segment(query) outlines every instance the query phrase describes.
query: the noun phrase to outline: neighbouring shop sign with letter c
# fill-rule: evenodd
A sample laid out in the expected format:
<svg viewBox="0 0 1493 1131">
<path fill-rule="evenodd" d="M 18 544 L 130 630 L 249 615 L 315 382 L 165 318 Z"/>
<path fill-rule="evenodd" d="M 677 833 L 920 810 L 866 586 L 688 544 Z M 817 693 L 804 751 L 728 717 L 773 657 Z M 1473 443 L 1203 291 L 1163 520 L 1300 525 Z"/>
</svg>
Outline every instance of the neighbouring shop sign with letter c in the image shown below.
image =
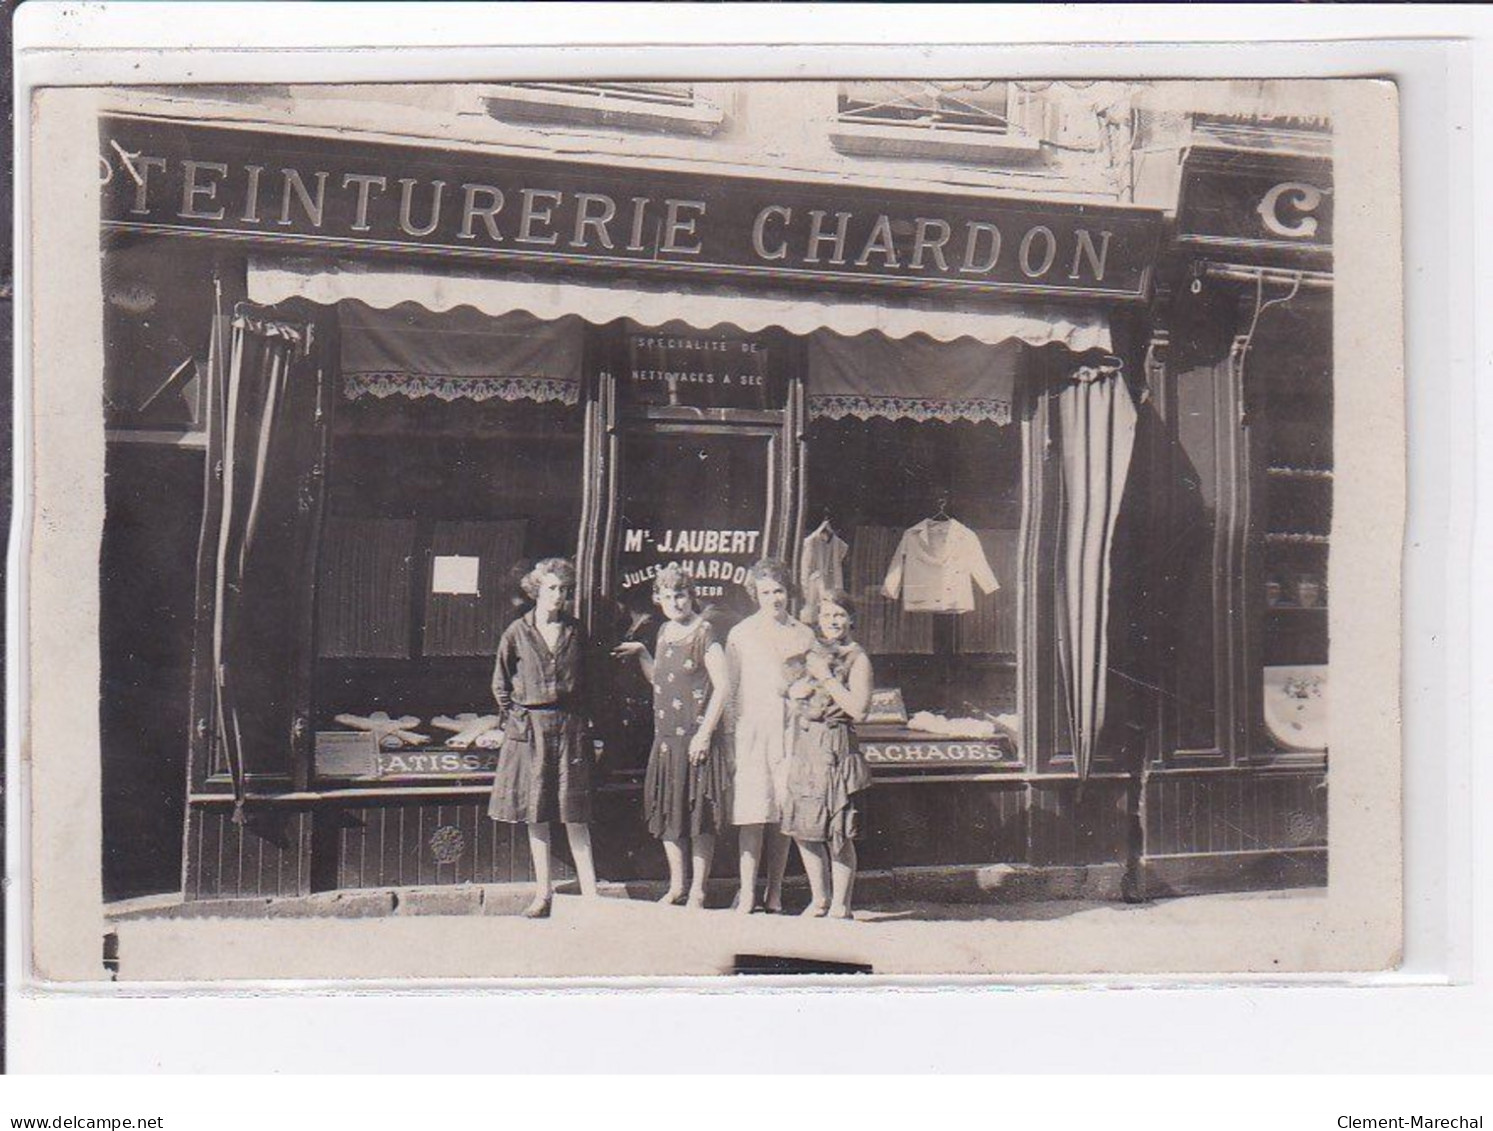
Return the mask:
<svg viewBox="0 0 1493 1131">
<path fill-rule="evenodd" d="M 1190 152 L 1184 165 L 1177 228 L 1179 242 L 1226 253 L 1231 260 L 1287 267 L 1329 269 L 1333 238 L 1333 167 L 1330 157 L 1256 153 L 1200 148 Z"/>
<path fill-rule="evenodd" d="M 1256 209 L 1266 229 L 1272 234 L 1292 238 L 1309 239 L 1316 234 L 1320 222 L 1312 215 L 1324 200 L 1324 193 L 1313 185 L 1296 182 L 1286 182 L 1272 187 L 1265 195 Z"/>
</svg>

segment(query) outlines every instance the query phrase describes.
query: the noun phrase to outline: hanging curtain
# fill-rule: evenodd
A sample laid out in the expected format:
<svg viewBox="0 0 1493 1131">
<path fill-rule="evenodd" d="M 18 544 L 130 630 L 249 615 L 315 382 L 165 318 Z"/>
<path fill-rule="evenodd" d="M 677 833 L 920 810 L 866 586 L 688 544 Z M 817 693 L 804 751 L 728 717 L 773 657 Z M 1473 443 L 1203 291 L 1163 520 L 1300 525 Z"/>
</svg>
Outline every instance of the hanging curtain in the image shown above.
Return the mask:
<svg viewBox="0 0 1493 1131">
<path fill-rule="evenodd" d="M 318 381 L 303 372 L 311 342 L 309 327 L 267 320 L 241 309 L 235 313 L 222 424 L 222 510 L 216 552 L 215 610 L 212 645 L 216 732 L 235 792 L 235 820 L 241 821 L 248 772 L 283 772 L 291 748 L 296 715 L 295 653 L 297 611 L 303 586 L 296 573 L 306 537 L 310 482 L 305 473 L 316 461 L 314 421 L 320 416 Z"/>
<path fill-rule="evenodd" d="M 494 316 L 466 306 L 438 313 L 406 301 L 388 309 L 376 309 L 357 301 L 340 302 L 342 391 L 345 398 L 432 397 L 444 401 L 526 400 L 576 405 L 580 388 L 583 324 L 576 316 L 545 320 L 518 310 Z"/>
<path fill-rule="evenodd" d="M 986 594 L 974 589 L 974 610 L 954 619 L 955 651 L 961 654 L 988 655 L 997 654 L 1014 655 L 1017 649 L 1017 600 L 1019 587 L 1014 580 L 1020 576 L 1020 531 L 1015 529 L 977 529 L 975 533 L 988 562 L 1001 585 L 995 592 Z"/>
<path fill-rule="evenodd" d="M 1078 367 L 1056 392 L 1061 454 L 1062 509 L 1060 519 L 1061 543 L 1057 584 L 1059 612 L 1058 639 L 1059 660 L 1066 688 L 1066 705 L 1075 766 L 1080 779 L 1086 779 L 1092 767 L 1095 745 L 1105 720 L 1112 543 L 1135 440 L 1138 412 L 1118 369 L 1107 367 Z"/>
<path fill-rule="evenodd" d="M 417 524 L 415 519 L 330 517 L 323 525 L 317 584 L 317 643 L 319 656 L 343 658 L 410 658 L 411 593 Z"/>
<path fill-rule="evenodd" d="M 882 590 L 887 568 L 904 534 L 903 527 L 859 526 L 850 536 L 850 547 L 846 564 L 846 581 L 850 594 L 857 600 L 857 637 L 871 654 L 933 654 L 933 613 L 906 611 L 901 600 L 887 598 Z"/>
<path fill-rule="evenodd" d="M 528 526 L 527 520 L 437 522 L 432 532 L 431 552 L 434 557 L 469 556 L 479 560 L 477 592 L 459 594 L 441 593 L 428 586 L 425 593 L 423 654 L 427 656 L 494 656 L 501 633 L 523 606 L 514 602 L 523 596 L 513 581 L 513 569 L 522 559 Z"/>
<path fill-rule="evenodd" d="M 846 338 L 826 331 L 809 336 L 807 405 L 810 418 L 906 419 L 949 423 L 960 421 L 1011 423 L 1012 398 L 1024 344 L 1016 338 L 994 345 L 968 338 L 945 343 L 920 335 L 896 340 L 874 332 Z"/>
</svg>

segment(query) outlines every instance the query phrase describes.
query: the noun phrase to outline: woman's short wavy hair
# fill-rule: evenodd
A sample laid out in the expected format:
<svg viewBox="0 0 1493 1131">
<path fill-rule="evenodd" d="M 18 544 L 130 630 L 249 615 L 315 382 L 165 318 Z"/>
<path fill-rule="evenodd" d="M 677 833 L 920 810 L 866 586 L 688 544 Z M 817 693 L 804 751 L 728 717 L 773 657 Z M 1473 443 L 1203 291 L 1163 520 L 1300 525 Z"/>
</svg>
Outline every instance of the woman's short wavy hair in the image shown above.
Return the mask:
<svg viewBox="0 0 1493 1131">
<path fill-rule="evenodd" d="M 854 601 L 846 591 L 839 589 L 827 589 L 806 604 L 800 618 L 807 624 L 817 629 L 821 606 L 828 604 L 836 606 L 847 612 L 851 628 L 856 625 L 857 613 Z"/>
<path fill-rule="evenodd" d="M 667 592 L 682 591 L 688 594 L 692 602 L 697 601 L 697 593 L 693 577 L 681 566 L 676 563 L 671 563 L 661 568 L 654 577 L 652 589 L 655 600 L 662 594 Z"/>
<path fill-rule="evenodd" d="M 577 576 L 575 566 L 569 559 L 554 557 L 539 560 L 521 581 L 521 588 L 530 599 L 537 599 L 543 576 L 552 576 L 571 589 L 575 588 Z"/>
<path fill-rule="evenodd" d="M 757 583 L 762 580 L 772 580 L 783 586 L 791 597 L 794 592 L 790 567 L 783 560 L 767 558 L 757 561 L 748 569 L 747 578 L 748 588 L 754 591 Z"/>
</svg>

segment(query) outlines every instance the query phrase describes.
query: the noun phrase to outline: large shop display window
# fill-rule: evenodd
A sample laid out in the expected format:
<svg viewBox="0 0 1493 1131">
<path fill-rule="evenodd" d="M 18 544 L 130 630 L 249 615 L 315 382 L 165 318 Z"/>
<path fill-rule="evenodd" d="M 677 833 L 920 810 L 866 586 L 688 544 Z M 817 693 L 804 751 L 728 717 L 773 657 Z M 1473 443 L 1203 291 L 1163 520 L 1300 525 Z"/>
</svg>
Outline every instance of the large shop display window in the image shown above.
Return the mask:
<svg viewBox="0 0 1493 1131">
<path fill-rule="evenodd" d="M 878 694 L 864 732 L 898 757 L 900 738 L 968 740 L 984 761 L 1016 760 L 1019 742 L 1017 666 L 1023 490 L 1021 427 L 1012 420 L 1022 345 L 992 346 L 966 339 L 947 344 L 919 337 L 895 342 L 870 333 L 850 340 L 825 333 L 811 341 L 803 544 L 800 548 L 800 580 L 808 597 L 825 585 L 844 588 L 858 605 L 857 636 L 873 657 Z M 939 389 L 937 400 L 915 395 L 921 386 Z"/>
<path fill-rule="evenodd" d="M 581 331 L 578 322 L 540 322 L 523 314 L 494 319 L 466 309 L 435 315 L 408 304 L 389 313 L 346 302 L 340 307 L 341 370 L 334 408 L 316 583 L 314 703 L 318 778 L 365 777 L 374 758 L 380 780 L 487 771 L 493 762 L 491 664 L 502 629 L 527 606 L 519 581 L 535 559 L 575 556 L 583 479 L 583 429 L 579 398 Z"/>
<path fill-rule="evenodd" d="M 1326 738 L 1329 591 L 1327 577 L 1333 495 L 1331 312 L 1326 295 L 1299 296 L 1269 311 L 1248 353 L 1246 373 L 1246 410 L 1252 433 L 1252 462 L 1257 470 L 1251 494 L 1261 502 L 1257 525 L 1263 532 L 1262 560 L 1257 576 L 1263 589 L 1261 647 L 1263 720 L 1268 748 L 1292 753 L 1323 750 Z"/>
</svg>

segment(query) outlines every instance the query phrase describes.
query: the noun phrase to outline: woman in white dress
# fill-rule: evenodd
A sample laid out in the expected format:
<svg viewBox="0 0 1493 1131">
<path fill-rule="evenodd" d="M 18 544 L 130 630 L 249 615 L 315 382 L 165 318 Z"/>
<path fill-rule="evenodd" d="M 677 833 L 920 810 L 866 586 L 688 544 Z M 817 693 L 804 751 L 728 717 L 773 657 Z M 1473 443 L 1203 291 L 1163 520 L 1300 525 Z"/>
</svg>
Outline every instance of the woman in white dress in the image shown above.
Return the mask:
<svg viewBox="0 0 1493 1131">
<path fill-rule="evenodd" d="M 760 863 L 765 858 L 767 877 L 763 907 L 770 912 L 782 911 L 781 888 L 788 855 L 788 840 L 779 830 L 787 779 L 786 729 L 787 715 L 785 661 L 804 654 L 815 644 L 813 630 L 789 616 L 789 569 L 781 561 L 763 560 L 752 566 L 747 580 L 759 609 L 730 631 L 726 648 L 730 674 L 734 759 L 732 783 L 732 823 L 739 827 L 741 885 L 736 910 L 747 914 L 759 908 L 755 898 Z"/>
</svg>

